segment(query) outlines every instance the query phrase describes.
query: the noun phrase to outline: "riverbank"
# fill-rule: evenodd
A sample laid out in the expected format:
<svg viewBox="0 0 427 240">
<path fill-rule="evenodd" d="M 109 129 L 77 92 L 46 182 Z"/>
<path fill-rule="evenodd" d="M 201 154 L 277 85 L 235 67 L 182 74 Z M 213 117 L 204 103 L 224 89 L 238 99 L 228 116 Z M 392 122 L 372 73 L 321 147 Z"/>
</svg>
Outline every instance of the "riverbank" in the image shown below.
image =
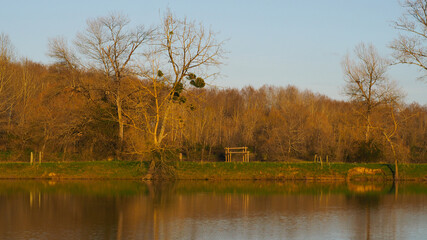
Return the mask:
<svg viewBox="0 0 427 240">
<path fill-rule="evenodd" d="M 343 181 L 347 179 L 380 181 L 389 180 L 393 180 L 394 165 L 386 164 L 333 163 L 320 165 L 316 163 L 249 162 L 251 163 L 234 162 L 230 163 L 220 162 L 176 162 L 176 179 L 185 180 L 288 180 Z M 29 163 L 0 163 L 0 178 L 3 179 L 144 179 L 147 175 L 149 166 L 149 162 L 121 161 L 94 161 L 92 162 L 50 162 L 39 164 L 30 165 Z M 427 181 L 427 164 L 401 164 L 399 167 L 399 178 L 402 180 L 421 181 Z"/>
</svg>

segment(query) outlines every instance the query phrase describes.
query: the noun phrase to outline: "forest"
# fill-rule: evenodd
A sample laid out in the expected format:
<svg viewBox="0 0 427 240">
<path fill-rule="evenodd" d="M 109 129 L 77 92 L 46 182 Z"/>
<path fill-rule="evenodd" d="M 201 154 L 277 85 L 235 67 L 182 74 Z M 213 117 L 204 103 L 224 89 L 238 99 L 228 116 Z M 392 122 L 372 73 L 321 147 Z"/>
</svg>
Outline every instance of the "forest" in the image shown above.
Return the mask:
<svg viewBox="0 0 427 240">
<path fill-rule="evenodd" d="M 336 100 L 309 90 L 301 90 L 293 86 L 272 86 L 267 84 L 258 89 L 248 86 L 241 89 L 216 87 L 208 84 L 210 78 L 226 56 L 224 42 L 217 39 L 215 33 L 200 24 L 167 12 L 159 26 L 153 28 L 133 27 L 125 16 L 115 14 L 88 20 L 86 29 L 78 33 L 71 47 L 64 38 L 49 39 L 49 54 L 55 62 L 51 64 L 38 63 L 25 58 L 16 59 L 13 44 L 5 33 L 0 35 L 0 161 L 29 161 L 31 151 L 38 154 L 44 161 L 149 160 L 158 154 L 160 159 L 179 160 L 181 154 L 183 161 L 224 161 L 224 147 L 248 146 L 251 161 L 313 161 L 316 156 L 332 162 L 382 162 L 427 163 L 427 106 L 416 103 L 406 103 L 397 83 L 390 81 L 386 74 L 390 64 L 369 44 L 359 44 L 343 61 L 343 81 L 341 85 L 348 100 Z M 406 42 L 400 38 L 393 42 L 397 60 L 407 64 L 410 60 L 410 53 L 404 53 L 402 48 Z"/>
</svg>

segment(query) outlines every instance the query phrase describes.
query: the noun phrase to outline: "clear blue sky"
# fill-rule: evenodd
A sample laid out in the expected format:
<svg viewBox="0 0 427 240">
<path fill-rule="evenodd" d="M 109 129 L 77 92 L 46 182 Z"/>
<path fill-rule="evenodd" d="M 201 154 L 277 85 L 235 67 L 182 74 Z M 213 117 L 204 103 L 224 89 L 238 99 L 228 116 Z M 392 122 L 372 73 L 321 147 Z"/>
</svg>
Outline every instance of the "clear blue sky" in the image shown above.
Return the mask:
<svg viewBox="0 0 427 240">
<path fill-rule="evenodd" d="M 386 47 L 397 35 L 397 31 L 391 27 L 392 21 L 400 17 L 403 11 L 397 0 L 240 0 L 198 0 L 161 0 L 157 1 L 137 0 L 116 1 L 100 0 L 75 0 L 71 1 L 51 0 L 26 1 L 22 0 L 0 0 L 0 31 L 9 35 L 20 57 L 27 57 L 32 60 L 48 64 L 52 61 L 46 56 L 48 39 L 57 36 L 63 36 L 71 41 L 77 32 L 84 30 L 87 19 L 106 15 L 112 12 L 120 12 L 128 15 L 132 23 L 150 26 L 159 23 L 162 14 L 168 7 L 178 16 L 184 16 L 202 22 L 207 26 L 220 33 L 218 37 L 222 39 L 229 39 L 225 47 L 229 52 L 225 65 L 221 67 L 222 77 L 214 80 L 214 84 L 224 87 L 235 87 L 239 88 L 249 85 L 259 87 L 265 84 L 279 86 L 294 85 L 303 90 L 306 89 L 323 94 L 335 99 L 345 99 L 339 92 L 344 83 L 341 62 L 343 56 L 361 42 L 373 43 L 383 55 L 388 56 L 392 51 Z M 427 104 L 427 83 L 418 81 L 417 77 L 421 75 L 417 68 L 412 67 L 398 66 L 389 71 L 389 77 L 397 81 L 407 94 L 406 102 L 416 101 L 422 104 Z"/>
</svg>

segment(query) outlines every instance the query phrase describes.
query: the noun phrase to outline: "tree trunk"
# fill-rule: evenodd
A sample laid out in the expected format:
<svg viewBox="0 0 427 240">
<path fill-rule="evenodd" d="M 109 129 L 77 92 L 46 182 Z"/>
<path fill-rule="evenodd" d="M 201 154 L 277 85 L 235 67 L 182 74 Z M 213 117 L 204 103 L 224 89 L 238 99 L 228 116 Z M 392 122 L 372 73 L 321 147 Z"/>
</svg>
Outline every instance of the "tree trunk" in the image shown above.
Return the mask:
<svg viewBox="0 0 427 240">
<path fill-rule="evenodd" d="M 208 159 L 207 160 L 209 163 L 211 155 L 212 145 L 209 145 Z"/>
<path fill-rule="evenodd" d="M 91 145 L 90 143 L 89 154 L 91 159 L 94 160 L 95 158 L 94 154 L 93 153 L 94 146 L 96 142 L 95 140 L 92 140 Z"/>
<path fill-rule="evenodd" d="M 67 147 L 67 145 L 65 145 L 63 151 L 62 161 L 65 161 L 66 157 Z"/>
<path fill-rule="evenodd" d="M 395 162 L 394 161 L 395 167 L 395 174 L 394 178 L 395 182 L 397 180 L 399 180 L 398 162 L 398 158 L 397 158 L 394 146 L 392 142 L 391 143 L 391 139 L 388 139 L 391 146 Z"/>
<path fill-rule="evenodd" d="M 398 157 L 397 157 L 395 149 L 393 143 L 391 139 L 391 137 L 384 133 L 384 135 L 386 139 L 390 145 L 393 154 L 395 167 L 394 180 L 398 180 L 399 179 L 398 166 Z"/>
<path fill-rule="evenodd" d="M 203 162 L 204 158 L 205 146 L 205 142 L 203 142 L 202 147 L 201 158 L 201 162 Z"/>
<path fill-rule="evenodd" d="M 13 109 L 12 105 L 9 109 L 8 118 L 7 131 L 8 135 L 10 133 L 12 118 L 12 107 Z"/>
<path fill-rule="evenodd" d="M 165 131 L 166 123 L 169 117 L 170 110 L 171 104 L 172 103 L 168 102 L 168 106 L 166 108 L 161 124 L 160 131 L 157 138 L 157 144 L 160 145 L 165 136 Z M 157 134 L 157 128 L 156 131 L 153 133 Z M 160 119 L 158 119 L 159 122 L 157 123 L 160 123 Z"/>
<path fill-rule="evenodd" d="M 368 142 L 370 137 L 370 117 L 368 112 L 367 119 L 367 123 L 365 137 L 365 141 Z"/>
<path fill-rule="evenodd" d="M 399 180 L 398 166 L 398 162 L 396 157 L 395 159 L 395 180 Z"/>
<path fill-rule="evenodd" d="M 41 163 L 43 159 L 44 154 L 47 142 L 47 138 L 43 145 L 41 151 L 39 153 L 39 163 Z"/>
<path fill-rule="evenodd" d="M 118 92 L 116 101 L 117 109 L 117 113 L 119 128 L 118 136 L 119 138 L 118 143 L 117 150 L 116 154 L 118 159 L 120 159 L 121 152 L 122 152 L 124 136 L 124 125 L 123 121 L 122 110 L 121 99 L 119 94 Z"/>
</svg>

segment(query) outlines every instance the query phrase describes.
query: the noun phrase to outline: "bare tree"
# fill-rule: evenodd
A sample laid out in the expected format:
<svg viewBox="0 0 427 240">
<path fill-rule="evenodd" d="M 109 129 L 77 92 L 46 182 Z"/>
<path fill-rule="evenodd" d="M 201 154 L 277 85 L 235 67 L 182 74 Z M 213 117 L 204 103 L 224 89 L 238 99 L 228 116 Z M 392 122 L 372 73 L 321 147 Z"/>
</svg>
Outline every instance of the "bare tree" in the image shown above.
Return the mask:
<svg viewBox="0 0 427 240">
<path fill-rule="evenodd" d="M 398 63 L 408 64 L 417 66 L 421 68 L 425 77 L 427 73 L 427 50 L 426 46 L 427 38 L 427 0 L 407 0 L 402 4 L 406 11 L 406 12 L 398 21 L 394 22 L 394 27 L 400 31 L 398 38 L 393 41 L 390 46 L 394 51 L 394 56 Z"/>
<path fill-rule="evenodd" d="M 398 164 L 403 158 L 402 154 L 398 150 L 403 146 L 399 146 L 399 143 L 402 138 L 400 129 L 410 120 L 418 115 L 418 113 L 409 113 L 409 115 L 407 111 L 404 111 L 404 104 L 403 104 L 394 98 L 391 98 L 386 106 L 382 110 L 382 117 L 383 123 L 378 128 L 386 141 L 390 147 L 391 152 L 394 162 L 395 168 L 394 177 L 395 181 L 399 179 L 399 175 Z"/>
<path fill-rule="evenodd" d="M 74 42 L 82 58 L 78 58 L 66 45 L 62 39 L 56 39 L 51 41 L 50 46 L 50 55 L 71 68 L 96 69 L 104 73 L 106 79 L 111 81 L 107 84 L 112 85 L 112 89 L 107 89 L 113 96 L 116 109 L 116 120 L 119 126 L 119 130 L 118 135 L 119 139 L 118 146 L 118 152 L 121 153 L 124 136 L 124 127 L 125 123 L 122 106 L 123 102 L 122 83 L 124 78 L 134 75 L 132 65 L 135 58 L 142 45 L 149 39 L 153 30 L 149 29 L 147 30 L 142 26 L 131 28 L 129 24 L 130 22 L 127 17 L 119 14 L 111 14 L 105 17 L 100 17 L 87 21 L 87 27 L 85 31 L 78 34 L 77 38 Z"/>
<path fill-rule="evenodd" d="M 382 128 L 382 133 L 384 137 L 388 143 L 392 151 L 395 166 L 394 179 L 397 180 L 399 179 L 398 162 L 398 157 L 396 153 L 395 146 L 393 139 L 397 134 L 398 130 L 400 124 L 396 117 L 396 108 L 398 108 L 398 104 L 394 102 L 393 102 L 391 103 L 390 103 L 388 107 L 389 107 L 391 119 L 393 124 L 391 125 L 394 126 L 390 129 Z"/>
<path fill-rule="evenodd" d="M 13 58 L 13 46 L 8 36 L 4 33 L 0 33 L 0 113 L 6 112 L 10 106 L 8 103 L 10 99 L 10 89 L 8 89 L 13 76 L 13 70 L 11 65 L 11 61 Z"/>
<path fill-rule="evenodd" d="M 3 34 L 5 33 L 0 33 L 0 95 L 7 92 L 6 88 L 11 80 L 12 76 L 11 71 L 11 64 L 10 64 L 13 58 L 14 54 L 14 49 L 12 44 L 8 36 L 9 35 Z M 0 102 L 0 105 L 5 104 L 5 102 L 3 99 L 1 104 Z M 0 111 L 5 109 L 0 108 Z"/>
<path fill-rule="evenodd" d="M 4 33 L 0 33 L 0 133 L 6 130 L 9 131 L 10 129 L 13 105 L 13 99 L 14 97 L 12 85 L 13 79 L 15 77 L 16 73 L 15 67 L 13 67 L 14 48 L 8 36 Z M 4 136 L 0 136 L 0 142 L 2 138 Z"/>
<path fill-rule="evenodd" d="M 379 55 L 373 45 L 366 45 L 362 43 L 355 47 L 354 52 L 356 60 L 352 60 L 350 55 L 347 55 L 344 59 L 342 63 L 346 84 L 344 87 L 345 94 L 353 101 L 360 104 L 361 108 L 359 112 L 364 119 L 366 123 L 365 139 L 367 143 L 370 138 L 370 131 L 372 127 L 371 116 L 376 107 L 394 98 L 398 98 L 399 96 L 393 88 L 386 75 L 386 70 L 389 65 L 387 60 Z"/>
<path fill-rule="evenodd" d="M 78 57 L 76 55 L 73 51 L 73 50 L 69 48 L 67 42 L 64 38 L 60 37 L 56 37 L 58 38 L 49 39 L 48 47 L 49 45 L 48 55 L 53 58 L 57 60 L 59 64 L 63 65 L 72 70 L 78 70 L 78 69 L 81 64 Z"/>
<path fill-rule="evenodd" d="M 224 56 L 223 46 L 225 42 L 217 42 L 216 35 L 213 31 L 205 29 L 205 28 L 202 24 L 187 20 L 186 18 L 182 19 L 177 19 L 169 10 L 165 15 L 159 32 L 159 36 L 157 46 L 158 46 L 157 50 L 163 53 L 166 58 L 162 60 L 169 62 L 169 64 L 174 83 L 180 83 L 187 76 L 191 73 L 202 73 L 201 70 L 206 70 L 207 67 L 216 66 L 220 64 Z"/>
<path fill-rule="evenodd" d="M 167 146 L 164 143 L 165 138 L 169 133 L 168 123 L 177 120 L 172 111 L 175 104 L 186 102 L 185 92 L 189 87 L 202 88 L 205 86 L 205 79 L 211 76 L 207 71 L 209 67 L 219 65 L 223 56 L 223 42 L 216 41 L 216 35 L 211 31 L 207 31 L 203 25 L 183 19 L 176 18 L 169 10 L 165 15 L 162 23 L 153 38 L 151 44 L 152 48 L 150 52 L 146 54 L 146 60 L 140 64 L 140 81 L 134 96 L 138 96 L 135 105 L 140 110 L 136 111 L 138 117 L 132 119 L 143 119 L 143 121 L 133 121 L 135 127 L 142 126 L 151 138 L 152 147 L 151 151 L 159 155 L 161 161 L 153 162 L 151 171 L 157 166 L 162 166 L 163 157 L 161 156 Z"/>
<path fill-rule="evenodd" d="M 8 35 L 4 33 L 0 33 L 0 59 L 3 61 L 10 61 L 13 59 L 14 55 L 14 48 L 10 39 Z"/>
<path fill-rule="evenodd" d="M 207 31 L 203 25 L 185 19 L 178 19 L 169 10 L 165 15 L 161 26 L 158 31 L 153 43 L 155 47 L 152 53 L 155 60 L 147 61 L 152 63 L 151 68 L 149 72 L 157 74 L 156 78 L 147 77 L 155 82 L 158 77 L 162 78 L 163 85 L 168 87 L 167 93 L 159 102 L 159 106 L 164 108 L 164 114 L 154 126 L 159 127 L 154 132 L 155 145 L 159 145 L 164 137 L 165 133 L 165 123 L 169 118 L 169 112 L 171 103 L 179 98 L 181 91 L 190 85 L 202 89 L 205 85 L 205 80 L 209 75 L 205 70 L 210 67 L 220 65 L 223 57 L 223 42 L 218 42 L 215 33 L 211 31 Z M 166 72 L 167 76 L 163 76 L 162 70 Z M 157 60 L 157 64 L 153 62 Z"/>
</svg>

